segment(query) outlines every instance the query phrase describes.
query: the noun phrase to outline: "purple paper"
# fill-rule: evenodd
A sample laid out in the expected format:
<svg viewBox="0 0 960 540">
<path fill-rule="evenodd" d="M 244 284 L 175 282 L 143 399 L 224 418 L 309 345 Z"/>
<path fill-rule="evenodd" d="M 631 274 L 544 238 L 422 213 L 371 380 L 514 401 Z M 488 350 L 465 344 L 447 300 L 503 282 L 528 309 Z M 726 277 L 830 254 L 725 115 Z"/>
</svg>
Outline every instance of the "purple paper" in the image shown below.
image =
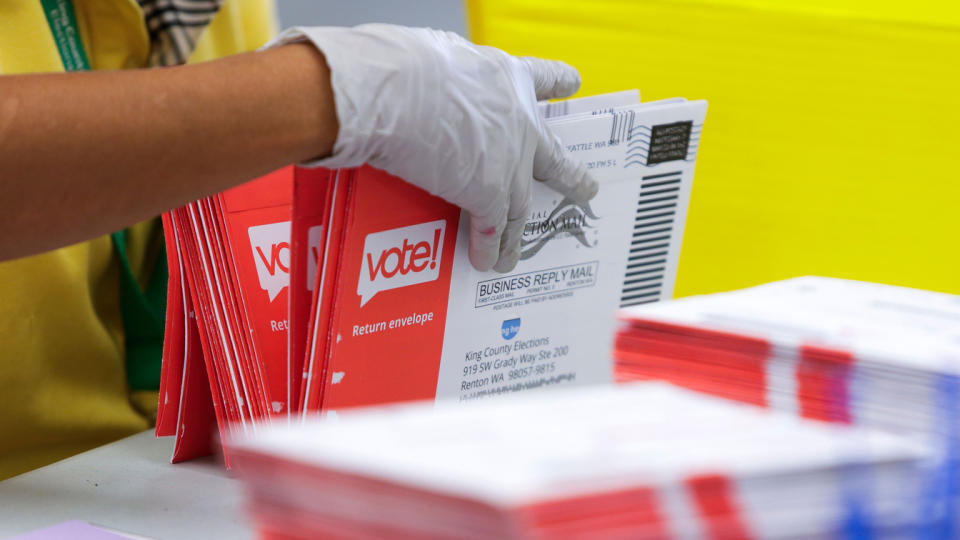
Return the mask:
<svg viewBox="0 0 960 540">
<path fill-rule="evenodd" d="M 8 540 L 111 540 L 123 539 L 123 537 L 100 528 L 83 521 L 75 520 L 62 523 L 46 528 L 30 532 L 17 536 L 9 538 Z"/>
</svg>

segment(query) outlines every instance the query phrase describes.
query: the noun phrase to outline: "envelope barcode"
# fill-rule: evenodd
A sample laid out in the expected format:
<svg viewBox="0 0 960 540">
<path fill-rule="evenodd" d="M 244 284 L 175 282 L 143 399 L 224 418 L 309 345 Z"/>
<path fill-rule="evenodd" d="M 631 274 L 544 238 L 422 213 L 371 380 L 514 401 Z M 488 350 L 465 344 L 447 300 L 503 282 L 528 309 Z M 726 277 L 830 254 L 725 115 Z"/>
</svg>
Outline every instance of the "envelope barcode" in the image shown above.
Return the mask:
<svg viewBox="0 0 960 540">
<path fill-rule="evenodd" d="M 629 141 L 633 138 L 634 125 L 636 117 L 636 113 L 632 110 L 616 112 L 611 112 L 612 120 L 609 142 L 610 147 L 616 145 L 623 141 Z"/>
<path fill-rule="evenodd" d="M 644 176 L 638 200 L 631 244 L 629 253 L 620 305 L 622 307 L 658 301 L 661 296 L 670 243 L 679 197 L 681 181 L 681 171 Z"/>
<path fill-rule="evenodd" d="M 545 118 L 552 118 L 562 116 L 569 114 L 570 101 L 561 101 L 559 102 L 554 102 L 546 103 L 541 109 Z"/>
</svg>

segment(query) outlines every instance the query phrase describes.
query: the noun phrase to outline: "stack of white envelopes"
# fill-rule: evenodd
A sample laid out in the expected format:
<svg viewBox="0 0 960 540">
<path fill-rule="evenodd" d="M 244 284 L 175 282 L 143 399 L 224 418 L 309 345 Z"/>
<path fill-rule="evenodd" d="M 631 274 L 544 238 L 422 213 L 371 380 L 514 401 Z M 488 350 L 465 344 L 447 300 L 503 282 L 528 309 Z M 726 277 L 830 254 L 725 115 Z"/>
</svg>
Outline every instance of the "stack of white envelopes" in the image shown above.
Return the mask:
<svg viewBox="0 0 960 540">
<path fill-rule="evenodd" d="M 923 534 L 931 538 L 955 538 L 960 531 L 960 307 L 960 296 L 856 281 L 806 276 L 727 293 L 686 298 L 654 305 L 622 309 L 615 349 L 617 379 L 622 381 L 663 380 L 698 391 L 830 423 L 878 429 L 918 441 L 931 452 L 922 478 L 926 517 L 933 528 Z"/>
<path fill-rule="evenodd" d="M 302 424 L 278 423 L 253 437 L 231 441 L 236 467 L 249 486 L 249 508 L 264 538 L 323 538 L 482 539 L 527 538 L 575 539 L 712 538 L 814 538 L 912 533 L 927 515 L 921 467 L 928 455 L 921 443 L 881 432 L 813 422 L 653 382 L 563 390 L 462 405 L 407 404 L 342 412 L 336 421 L 315 419 Z"/>
</svg>

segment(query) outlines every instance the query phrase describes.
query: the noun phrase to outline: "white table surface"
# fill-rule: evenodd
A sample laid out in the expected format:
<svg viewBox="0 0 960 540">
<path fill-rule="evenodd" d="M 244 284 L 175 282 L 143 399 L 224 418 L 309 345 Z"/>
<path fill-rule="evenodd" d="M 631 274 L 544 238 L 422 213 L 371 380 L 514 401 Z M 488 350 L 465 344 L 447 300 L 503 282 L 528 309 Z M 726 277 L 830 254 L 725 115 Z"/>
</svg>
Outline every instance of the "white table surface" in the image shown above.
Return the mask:
<svg viewBox="0 0 960 540">
<path fill-rule="evenodd" d="M 245 539 L 254 534 L 242 512 L 242 487 L 237 480 L 228 477 L 221 463 L 210 458 L 174 465 L 169 463 L 173 445 L 173 437 L 156 439 L 151 430 L 121 440 L 10 479 L 0 482 L 0 538 L 42 528 L 65 521 L 79 519 L 124 533 L 162 539 L 218 538 L 223 539 Z"/>
</svg>

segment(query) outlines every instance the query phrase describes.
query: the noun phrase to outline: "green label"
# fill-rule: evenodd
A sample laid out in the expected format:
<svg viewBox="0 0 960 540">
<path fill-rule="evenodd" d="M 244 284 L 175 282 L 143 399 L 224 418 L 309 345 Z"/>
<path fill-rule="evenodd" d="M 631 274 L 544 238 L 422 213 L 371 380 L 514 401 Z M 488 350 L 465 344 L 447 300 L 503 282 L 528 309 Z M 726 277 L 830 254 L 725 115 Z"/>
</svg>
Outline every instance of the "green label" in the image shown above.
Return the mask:
<svg viewBox="0 0 960 540">
<path fill-rule="evenodd" d="M 71 0 L 41 0 L 44 11 L 65 70 L 69 71 L 90 70 L 90 65 L 79 32 L 79 28 Z"/>
</svg>

